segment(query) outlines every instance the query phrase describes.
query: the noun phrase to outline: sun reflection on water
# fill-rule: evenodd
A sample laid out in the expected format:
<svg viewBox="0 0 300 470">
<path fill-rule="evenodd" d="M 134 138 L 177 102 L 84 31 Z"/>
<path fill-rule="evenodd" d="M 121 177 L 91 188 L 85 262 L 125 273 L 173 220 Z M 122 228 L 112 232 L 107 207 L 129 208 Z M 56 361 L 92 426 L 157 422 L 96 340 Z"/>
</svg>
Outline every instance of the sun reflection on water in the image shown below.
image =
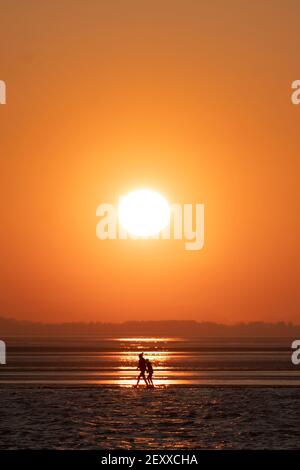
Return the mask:
<svg viewBox="0 0 300 470">
<path fill-rule="evenodd" d="M 121 337 L 114 340 L 120 343 L 124 342 L 125 351 L 119 351 L 116 355 L 116 361 L 120 363 L 118 368 L 119 376 L 113 383 L 124 386 L 133 386 L 136 382 L 139 372 L 137 369 L 139 354 L 144 351 L 144 357 L 150 360 L 153 366 L 154 372 L 153 379 L 154 385 L 168 385 L 170 381 L 168 378 L 169 373 L 168 369 L 168 365 L 170 361 L 171 352 L 167 350 L 168 344 L 172 341 L 179 341 L 179 338 L 161 337 Z M 140 383 L 139 387 L 145 387 L 145 384 Z M 174 379 L 170 382 L 174 383 Z"/>
<path fill-rule="evenodd" d="M 121 338 L 116 338 L 113 340 L 121 342 L 123 341 L 126 342 L 142 342 L 146 343 L 161 342 L 178 341 L 180 340 L 179 338 L 161 337 L 119 337 Z"/>
</svg>

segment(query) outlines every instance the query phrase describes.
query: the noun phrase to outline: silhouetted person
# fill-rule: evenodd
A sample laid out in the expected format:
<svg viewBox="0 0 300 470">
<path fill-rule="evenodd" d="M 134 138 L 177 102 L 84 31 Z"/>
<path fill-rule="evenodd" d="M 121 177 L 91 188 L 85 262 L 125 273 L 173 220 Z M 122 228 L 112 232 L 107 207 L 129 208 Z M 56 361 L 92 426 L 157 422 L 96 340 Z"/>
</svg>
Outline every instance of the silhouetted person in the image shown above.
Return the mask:
<svg viewBox="0 0 300 470">
<path fill-rule="evenodd" d="M 146 364 L 148 375 L 147 377 L 147 381 L 149 385 L 154 386 L 152 379 L 153 371 L 153 369 L 152 364 L 149 359 L 146 359 Z"/>
<path fill-rule="evenodd" d="M 148 383 L 145 374 L 147 367 L 146 361 L 143 356 L 143 353 L 139 354 L 139 361 L 137 369 L 140 370 L 140 373 L 137 380 L 136 387 L 137 387 L 141 378 L 143 378 L 145 382 L 145 383 L 148 387 Z"/>
</svg>

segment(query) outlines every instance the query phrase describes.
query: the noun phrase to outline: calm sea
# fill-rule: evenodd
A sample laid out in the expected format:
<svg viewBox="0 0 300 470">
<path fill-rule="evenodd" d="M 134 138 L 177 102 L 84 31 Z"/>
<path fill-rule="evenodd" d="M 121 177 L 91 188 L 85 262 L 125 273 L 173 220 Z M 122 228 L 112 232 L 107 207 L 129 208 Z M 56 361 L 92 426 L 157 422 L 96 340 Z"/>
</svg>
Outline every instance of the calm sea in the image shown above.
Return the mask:
<svg viewBox="0 0 300 470">
<path fill-rule="evenodd" d="M 291 364 L 291 348 L 292 338 L 196 338 L 102 337 L 43 338 L 31 337 L 6 337 L 7 351 L 7 365 L 0 367 L 0 384 L 47 384 L 76 385 L 92 384 L 107 386 L 132 386 L 135 382 L 138 373 L 136 369 L 139 352 L 144 352 L 145 357 L 152 361 L 154 369 L 154 382 L 157 386 L 180 385 L 227 385 L 300 386 L 300 368 Z"/>
</svg>

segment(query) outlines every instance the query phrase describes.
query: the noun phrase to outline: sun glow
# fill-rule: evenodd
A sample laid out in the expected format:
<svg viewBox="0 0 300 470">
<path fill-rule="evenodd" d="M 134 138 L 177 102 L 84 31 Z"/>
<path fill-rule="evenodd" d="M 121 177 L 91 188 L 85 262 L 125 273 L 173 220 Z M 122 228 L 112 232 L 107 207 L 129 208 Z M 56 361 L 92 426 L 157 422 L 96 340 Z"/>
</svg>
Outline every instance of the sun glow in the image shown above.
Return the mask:
<svg viewBox="0 0 300 470">
<path fill-rule="evenodd" d="M 132 192 L 127 195 L 120 198 L 118 213 L 120 224 L 131 235 L 139 237 L 147 237 L 156 235 L 168 225 L 170 218 L 170 208 L 166 199 L 157 192 L 147 189 L 141 189 Z"/>
<path fill-rule="evenodd" d="M 116 338 L 113 340 L 121 342 L 123 341 L 126 342 L 149 342 L 167 342 L 173 340 L 174 340 L 174 338 L 164 337 L 122 337 L 120 338 Z"/>
</svg>

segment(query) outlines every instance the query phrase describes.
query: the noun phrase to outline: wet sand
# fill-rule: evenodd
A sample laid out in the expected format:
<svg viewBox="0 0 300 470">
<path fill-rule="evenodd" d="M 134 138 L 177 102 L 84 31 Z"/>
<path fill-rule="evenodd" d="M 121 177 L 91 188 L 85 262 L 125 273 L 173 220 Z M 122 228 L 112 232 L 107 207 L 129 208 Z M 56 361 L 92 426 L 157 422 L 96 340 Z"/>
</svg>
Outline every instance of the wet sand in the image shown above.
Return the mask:
<svg viewBox="0 0 300 470">
<path fill-rule="evenodd" d="M 300 448 L 300 389 L 279 387 L 197 387 L 179 386 L 158 387 L 154 389 L 123 387 L 74 387 L 16 386 L 0 385 L 1 412 L 0 427 L 0 449 L 138 449 L 265 449 L 291 449 Z"/>
<path fill-rule="evenodd" d="M 291 363 L 291 338 L 122 338 L 103 337 L 57 338 L 7 338 L 7 365 L 0 368 L 0 449 L 7 449 L 189 449 L 291 449 L 300 447 L 300 370 Z M 142 350 L 154 365 L 154 389 L 146 389 L 142 384 L 138 389 L 132 388 L 138 374 L 136 370 L 138 355 Z"/>
</svg>

